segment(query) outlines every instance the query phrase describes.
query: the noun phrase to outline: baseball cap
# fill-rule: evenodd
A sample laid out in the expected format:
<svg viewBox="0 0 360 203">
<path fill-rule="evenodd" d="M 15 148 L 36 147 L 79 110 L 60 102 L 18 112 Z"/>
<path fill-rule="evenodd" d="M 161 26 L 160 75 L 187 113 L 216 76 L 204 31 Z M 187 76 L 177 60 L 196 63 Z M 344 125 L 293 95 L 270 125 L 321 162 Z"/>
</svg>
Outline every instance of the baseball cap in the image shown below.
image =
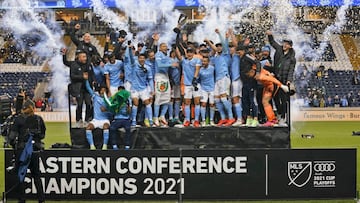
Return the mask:
<svg viewBox="0 0 360 203">
<path fill-rule="evenodd" d="M 293 46 L 293 41 L 289 39 L 284 39 L 283 42 L 287 43 L 291 46 Z"/>
</svg>

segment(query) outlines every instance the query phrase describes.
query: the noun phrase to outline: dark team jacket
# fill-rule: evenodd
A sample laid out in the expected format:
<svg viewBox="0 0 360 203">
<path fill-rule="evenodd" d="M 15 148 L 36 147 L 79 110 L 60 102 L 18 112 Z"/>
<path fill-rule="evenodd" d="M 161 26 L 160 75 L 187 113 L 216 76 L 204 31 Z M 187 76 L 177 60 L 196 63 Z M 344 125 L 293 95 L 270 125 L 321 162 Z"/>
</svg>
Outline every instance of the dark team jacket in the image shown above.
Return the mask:
<svg viewBox="0 0 360 203">
<path fill-rule="evenodd" d="M 70 32 L 70 36 L 73 43 L 77 46 L 77 50 L 83 50 L 87 55 L 87 61 L 90 65 L 92 56 L 97 55 L 101 56 L 100 55 L 98 52 L 96 47 L 90 43 L 86 43 L 82 41 L 81 41 L 77 38 L 75 34 L 75 30 L 73 30 Z"/>
<path fill-rule="evenodd" d="M 284 85 L 288 81 L 292 82 L 296 63 L 295 52 L 293 48 L 292 48 L 285 54 L 281 45 L 277 43 L 274 39 L 273 35 L 268 35 L 268 39 L 270 43 L 270 44 L 276 51 L 274 55 L 274 70 L 277 77 Z"/>
<path fill-rule="evenodd" d="M 241 69 L 240 67 L 241 74 L 240 72 L 241 79 L 243 83 L 243 85 L 255 86 L 257 84 L 255 79 L 253 78 L 248 77 L 246 74 L 252 69 L 256 69 L 255 67 L 260 65 L 258 61 L 252 58 L 247 54 L 241 58 Z"/>
<path fill-rule="evenodd" d="M 83 64 L 78 61 L 67 61 L 66 56 L 67 55 L 63 55 L 63 62 L 66 66 L 70 67 L 70 71 L 71 89 L 71 95 L 76 96 L 80 94 L 80 92 L 86 92 L 85 85 L 85 80 L 83 77 L 83 73 L 87 72 L 88 74 L 89 72 L 89 81 L 93 81 L 94 80 L 90 79 L 92 76 L 93 75 L 90 70 L 90 65 L 86 64 Z"/>
<path fill-rule="evenodd" d="M 46 128 L 43 120 L 42 117 L 34 114 L 29 116 L 24 114 L 19 114 L 14 121 L 14 123 L 11 128 L 11 136 L 13 139 L 17 136 L 16 146 L 18 150 L 22 150 L 24 147 L 28 139 L 30 134 L 33 136 L 33 150 L 37 151 L 42 149 L 42 144 L 41 140 L 45 138 L 45 134 Z"/>
</svg>

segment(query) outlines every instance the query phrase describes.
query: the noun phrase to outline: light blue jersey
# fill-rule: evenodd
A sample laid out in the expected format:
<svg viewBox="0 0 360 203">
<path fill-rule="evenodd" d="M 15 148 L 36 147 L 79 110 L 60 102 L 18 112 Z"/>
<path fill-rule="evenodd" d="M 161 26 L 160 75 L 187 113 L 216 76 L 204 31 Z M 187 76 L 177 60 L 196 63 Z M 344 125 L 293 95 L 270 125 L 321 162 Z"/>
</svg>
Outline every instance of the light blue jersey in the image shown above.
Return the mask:
<svg viewBox="0 0 360 203">
<path fill-rule="evenodd" d="M 129 97 L 128 102 L 124 103 L 120 108 L 119 112 L 115 114 L 114 119 L 130 119 L 130 115 L 132 115 L 128 112 L 127 108 L 128 110 L 128 106 L 131 102 L 130 98 Z"/>
<path fill-rule="evenodd" d="M 98 66 L 94 66 L 93 70 L 95 79 L 98 84 L 105 84 L 104 71 L 104 67 L 103 69 L 100 65 Z"/>
<path fill-rule="evenodd" d="M 93 106 L 94 116 L 93 118 L 97 120 L 108 120 L 110 119 L 112 115 L 109 111 L 104 111 L 106 112 L 101 111 L 101 107 L 106 107 L 106 102 L 105 104 L 104 98 L 95 93 L 90 86 L 89 82 L 87 80 L 86 83 L 86 88 L 89 93 L 92 96 L 93 100 Z"/>
<path fill-rule="evenodd" d="M 229 55 L 223 54 L 216 56 L 211 58 L 212 65 L 213 63 L 215 67 L 215 77 L 216 81 L 220 80 L 225 77 L 229 77 L 229 58 L 230 60 Z"/>
<path fill-rule="evenodd" d="M 131 48 L 130 50 L 128 46 L 126 49 L 124 60 L 124 82 L 128 82 L 132 83 L 133 77 L 133 72 L 132 67 L 133 69 L 134 60 L 136 60 L 136 58 L 137 57 L 133 56 L 132 50 Z"/>
<path fill-rule="evenodd" d="M 171 68 L 172 64 L 172 59 L 168 56 L 166 56 L 163 52 L 159 51 L 158 51 L 155 56 L 156 66 L 156 70 L 155 68 L 156 73 L 160 73 L 168 75 L 168 69 Z"/>
<path fill-rule="evenodd" d="M 153 81 L 153 76 L 151 70 L 151 68 L 147 65 L 145 63 L 143 69 L 140 64 L 137 61 L 133 66 L 133 70 L 132 68 L 133 74 L 133 80 L 131 81 L 132 85 L 131 88 L 132 90 L 141 91 L 145 89 L 149 84 L 151 88 L 151 90 L 155 89 L 153 87 L 154 82 Z M 144 69 L 146 69 L 147 70 L 145 74 Z"/>
<path fill-rule="evenodd" d="M 169 70 L 169 75 L 172 80 L 174 86 L 175 85 L 180 85 L 181 75 L 181 71 L 179 67 L 171 67 Z M 172 63 L 177 63 L 179 62 L 178 59 L 174 58 L 176 59 L 172 59 Z"/>
<path fill-rule="evenodd" d="M 211 92 L 214 91 L 215 87 L 215 70 L 214 66 L 210 65 L 206 68 L 202 67 L 199 72 L 199 77 L 201 89 L 202 89 L 207 92 Z"/>
<path fill-rule="evenodd" d="M 197 66 L 201 66 L 201 60 L 197 58 L 192 58 L 191 60 L 185 59 L 182 60 L 182 66 L 184 78 L 184 85 L 187 86 L 191 86 L 192 84 L 192 80 L 193 80 L 196 69 Z"/>
<path fill-rule="evenodd" d="M 116 60 L 114 64 L 112 64 L 109 62 L 105 65 L 104 69 L 104 75 L 109 74 L 110 80 L 110 86 L 115 87 L 123 86 L 124 82 L 123 80 L 119 78 L 120 74 L 124 73 L 124 65 L 122 61 L 118 60 Z"/>
<path fill-rule="evenodd" d="M 156 69 L 155 71 L 156 67 L 155 61 L 152 61 L 148 59 L 145 61 L 145 64 L 151 68 L 151 70 L 153 78 L 155 77 Z"/>
<path fill-rule="evenodd" d="M 220 80 L 225 77 L 229 77 L 229 68 L 231 60 L 231 58 L 229 50 L 228 39 L 224 40 L 224 39 L 219 33 L 219 37 L 221 41 L 222 45 L 222 52 L 221 54 L 211 58 L 211 63 L 214 64 L 215 68 L 215 77 L 216 81 Z"/>
<path fill-rule="evenodd" d="M 240 65 L 241 65 L 240 63 L 241 59 L 239 55 L 235 54 L 235 56 L 234 54 L 231 61 L 230 72 L 231 81 L 235 81 L 239 79 L 240 77 Z"/>
</svg>

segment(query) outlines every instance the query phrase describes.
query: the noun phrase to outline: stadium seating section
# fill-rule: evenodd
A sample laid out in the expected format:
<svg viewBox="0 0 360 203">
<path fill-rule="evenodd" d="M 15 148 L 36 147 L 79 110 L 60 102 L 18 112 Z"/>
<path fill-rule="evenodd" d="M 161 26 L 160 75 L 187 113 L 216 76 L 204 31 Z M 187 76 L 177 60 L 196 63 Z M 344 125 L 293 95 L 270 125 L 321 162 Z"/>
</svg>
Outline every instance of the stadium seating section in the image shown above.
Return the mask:
<svg viewBox="0 0 360 203">
<path fill-rule="evenodd" d="M 360 40 L 350 35 L 345 34 L 341 35 L 332 35 L 327 43 L 327 47 L 325 50 L 322 58 L 315 61 L 311 58 L 307 58 L 305 55 L 301 57 L 297 64 L 297 68 L 305 66 L 308 68 L 309 73 L 309 77 L 305 78 L 297 78 L 295 85 L 296 85 L 299 98 L 300 97 L 306 97 L 311 90 L 316 89 L 321 89 L 326 97 L 333 97 L 338 94 L 341 97 L 351 92 L 356 96 L 360 90 L 360 85 L 354 84 L 354 79 L 355 71 L 360 68 L 360 52 L 358 52 L 360 44 Z M 0 64 L 0 81 L 1 85 L 0 90 L 0 95 L 7 93 L 12 96 L 16 95 L 16 94 L 21 87 L 28 89 L 36 88 L 36 85 L 38 81 L 50 75 L 43 66 L 31 66 L 20 64 Z M 97 48 L 102 55 L 104 49 L 105 39 L 104 35 L 96 35 L 92 38 L 92 42 Z M 63 40 L 65 45 L 69 48 L 68 59 L 72 60 L 76 48 L 71 41 L 69 36 L 65 36 Z M 312 49 L 318 48 L 323 37 L 322 35 L 317 35 L 315 42 L 310 45 Z M 316 72 L 319 66 L 323 65 L 325 69 L 321 78 L 317 77 Z M 356 101 L 354 105 L 356 106 L 360 106 L 360 101 Z"/>
</svg>

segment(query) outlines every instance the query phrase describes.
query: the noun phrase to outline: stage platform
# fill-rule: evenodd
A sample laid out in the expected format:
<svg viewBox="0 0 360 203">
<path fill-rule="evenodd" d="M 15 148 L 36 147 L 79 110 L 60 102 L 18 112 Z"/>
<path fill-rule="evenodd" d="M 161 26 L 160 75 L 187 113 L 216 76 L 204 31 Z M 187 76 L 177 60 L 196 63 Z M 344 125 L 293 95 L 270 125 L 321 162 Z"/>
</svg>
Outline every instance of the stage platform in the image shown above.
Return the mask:
<svg viewBox="0 0 360 203">
<path fill-rule="evenodd" d="M 140 127 L 138 128 L 132 128 L 132 149 L 165 149 L 169 150 L 182 148 L 183 149 L 230 149 L 263 148 L 277 148 L 290 149 L 290 131 L 288 127 L 213 127 L 195 128 L 191 127 L 185 128 L 170 127 L 166 128 L 150 128 Z M 71 128 L 71 138 L 73 149 L 86 149 L 89 147 L 87 143 L 84 128 Z M 99 128 L 93 131 L 95 144 L 100 150 L 102 144 L 102 132 Z M 119 146 L 123 146 L 122 139 L 124 133 L 119 130 Z"/>
</svg>

